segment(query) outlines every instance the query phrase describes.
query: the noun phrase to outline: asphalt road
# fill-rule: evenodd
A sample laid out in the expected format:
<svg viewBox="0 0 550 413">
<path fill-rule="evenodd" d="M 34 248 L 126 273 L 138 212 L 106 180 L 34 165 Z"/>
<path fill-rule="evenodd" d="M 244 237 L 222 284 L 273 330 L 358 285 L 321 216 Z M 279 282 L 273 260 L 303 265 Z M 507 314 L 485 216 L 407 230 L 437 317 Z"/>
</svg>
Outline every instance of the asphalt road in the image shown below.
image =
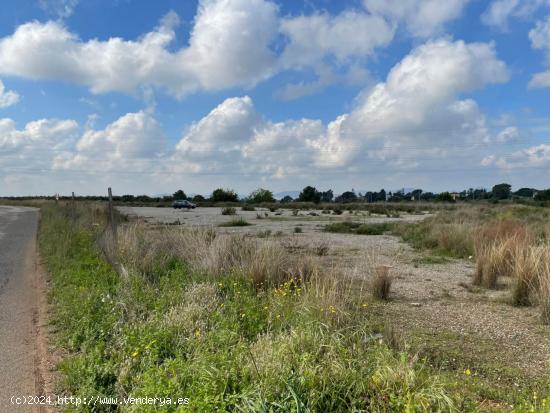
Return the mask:
<svg viewBox="0 0 550 413">
<path fill-rule="evenodd" d="M 38 219 L 38 210 L 33 208 L 0 206 L 0 412 L 30 412 L 39 410 L 29 406 L 15 406 L 9 401 L 12 396 L 36 395 L 40 385 L 36 367 L 37 363 L 36 320 L 37 316 L 36 259 L 36 235 Z"/>
</svg>

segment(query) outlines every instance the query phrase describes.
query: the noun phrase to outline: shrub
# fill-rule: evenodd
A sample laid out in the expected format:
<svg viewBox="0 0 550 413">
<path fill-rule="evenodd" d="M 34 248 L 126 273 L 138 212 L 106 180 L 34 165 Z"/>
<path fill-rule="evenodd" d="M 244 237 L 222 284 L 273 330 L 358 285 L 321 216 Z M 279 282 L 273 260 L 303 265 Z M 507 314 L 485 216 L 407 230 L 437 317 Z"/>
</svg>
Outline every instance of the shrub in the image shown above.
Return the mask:
<svg viewBox="0 0 550 413">
<path fill-rule="evenodd" d="M 389 298 L 391 287 L 392 282 L 392 278 L 389 273 L 390 268 L 387 266 L 379 266 L 375 268 L 375 269 L 373 278 L 371 282 L 371 292 L 374 298 L 381 300 L 388 300 Z"/>
<path fill-rule="evenodd" d="M 381 235 L 391 230 L 392 229 L 392 225 L 388 223 L 374 223 L 370 224 L 362 224 L 356 229 L 356 233 L 362 235 Z"/>
<path fill-rule="evenodd" d="M 236 227 L 253 225 L 241 217 L 237 218 L 235 218 L 232 220 L 228 222 L 219 224 L 220 227 Z"/>
<path fill-rule="evenodd" d="M 364 235 L 380 235 L 391 230 L 393 228 L 392 224 L 388 223 L 383 223 L 361 224 L 356 222 L 348 221 L 344 221 L 342 222 L 337 222 L 326 225 L 324 229 L 326 232 L 341 233 L 346 233 Z"/>
<path fill-rule="evenodd" d="M 255 207 L 249 204 L 246 204 L 241 207 L 242 212 L 243 211 L 255 211 Z"/>
<path fill-rule="evenodd" d="M 303 232 L 301 227 L 296 226 L 295 228 L 294 226 L 294 233 L 301 233 Z"/>
<path fill-rule="evenodd" d="M 236 215 L 236 208 L 232 207 L 225 207 L 221 210 L 221 214 L 224 215 Z"/>
</svg>

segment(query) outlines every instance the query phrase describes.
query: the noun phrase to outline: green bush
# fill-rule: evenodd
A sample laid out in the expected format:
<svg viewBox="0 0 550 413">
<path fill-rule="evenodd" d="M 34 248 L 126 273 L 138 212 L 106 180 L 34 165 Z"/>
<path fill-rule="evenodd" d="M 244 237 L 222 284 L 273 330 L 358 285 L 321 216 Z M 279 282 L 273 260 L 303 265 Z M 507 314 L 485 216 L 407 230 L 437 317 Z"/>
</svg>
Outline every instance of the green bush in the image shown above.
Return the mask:
<svg viewBox="0 0 550 413">
<path fill-rule="evenodd" d="M 245 218 L 239 217 L 241 218 L 236 218 L 228 222 L 219 224 L 220 227 L 231 227 L 246 226 L 253 225 L 244 219 Z"/>
<path fill-rule="evenodd" d="M 236 208 L 232 207 L 224 207 L 223 209 L 222 207 L 221 214 L 224 215 L 236 215 Z"/>
</svg>

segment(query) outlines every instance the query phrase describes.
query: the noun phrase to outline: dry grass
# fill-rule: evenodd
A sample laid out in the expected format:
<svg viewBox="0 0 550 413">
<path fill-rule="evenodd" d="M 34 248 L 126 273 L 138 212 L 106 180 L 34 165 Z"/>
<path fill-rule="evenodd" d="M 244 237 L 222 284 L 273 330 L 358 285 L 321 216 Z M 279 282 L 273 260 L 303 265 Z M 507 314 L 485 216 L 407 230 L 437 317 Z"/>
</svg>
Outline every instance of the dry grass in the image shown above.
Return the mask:
<svg viewBox="0 0 550 413">
<path fill-rule="evenodd" d="M 371 292 L 374 298 L 385 301 L 389 299 L 392 281 L 392 278 L 389 273 L 391 267 L 387 266 L 379 266 L 375 268 L 375 269 L 373 278 L 371 282 Z"/>
<path fill-rule="evenodd" d="M 474 241 L 476 260 L 476 270 L 473 281 L 474 285 L 481 285 L 487 288 L 497 288 L 499 276 L 510 276 L 514 275 L 516 255 L 528 245 L 531 239 L 527 230 L 524 225 L 511 221 L 497 221 L 485 225 L 479 228 Z"/>
<path fill-rule="evenodd" d="M 546 324 L 550 324 L 550 246 L 547 245 L 545 251 L 543 258 L 540 264 L 537 282 L 538 288 L 538 297 L 539 303 L 541 310 L 541 318 L 542 322 Z"/>
<path fill-rule="evenodd" d="M 526 306 L 539 303 L 541 312 L 541 318 L 544 323 L 550 323 L 550 244 L 545 237 L 539 235 L 548 231 L 548 226 L 539 226 L 535 229 L 529 227 L 528 223 L 522 223 L 504 220 L 491 223 L 480 228 L 475 241 L 477 266 L 473 281 L 474 285 L 481 285 L 487 288 L 495 288 L 498 284 L 499 277 L 511 277 L 511 303 L 516 306 Z"/>
<path fill-rule="evenodd" d="M 168 267 L 171 261 L 175 259 L 184 263 L 194 272 L 213 275 L 219 277 L 225 274 L 241 274 L 253 280 L 255 284 L 272 284 L 277 285 L 293 277 L 304 281 L 312 277 L 318 270 L 310 258 L 302 255 L 289 255 L 283 246 L 272 240 L 261 240 L 252 238 L 242 234 L 218 234 L 211 229 L 199 228 L 190 229 L 175 227 L 168 227 L 155 231 L 146 228 L 144 224 L 136 223 L 119 228 L 118 254 L 122 263 L 127 267 L 146 275 L 160 272 L 159 268 Z"/>
<path fill-rule="evenodd" d="M 546 252 L 544 247 L 540 246 L 526 246 L 520 244 L 514 253 L 512 270 L 513 274 L 512 299 L 512 303 L 517 306 L 527 306 L 531 304 L 531 293 L 535 290 L 541 271 L 541 266 Z"/>
</svg>

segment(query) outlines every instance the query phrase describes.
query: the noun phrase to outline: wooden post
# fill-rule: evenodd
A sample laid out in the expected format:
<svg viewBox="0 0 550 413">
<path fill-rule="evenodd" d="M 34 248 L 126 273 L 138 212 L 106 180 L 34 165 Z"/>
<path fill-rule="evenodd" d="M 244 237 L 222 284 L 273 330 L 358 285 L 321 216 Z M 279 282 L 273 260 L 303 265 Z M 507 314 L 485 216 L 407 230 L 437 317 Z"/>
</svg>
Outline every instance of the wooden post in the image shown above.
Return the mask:
<svg viewBox="0 0 550 413">
<path fill-rule="evenodd" d="M 76 213 L 75 196 L 74 192 L 73 190 L 72 195 L 71 207 L 72 209 L 72 217 L 73 221 L 76 221 Z"/>
<path fill-rule="evenodd" d="M 110 186 L 108 189 L 109 206 L 110 222 L 110 223 L 115 243 L 117 242 L 117 235 L 116 224 L 115 220 L 113 203 L 112 196 L 112 191 Z"/>
</svg>

